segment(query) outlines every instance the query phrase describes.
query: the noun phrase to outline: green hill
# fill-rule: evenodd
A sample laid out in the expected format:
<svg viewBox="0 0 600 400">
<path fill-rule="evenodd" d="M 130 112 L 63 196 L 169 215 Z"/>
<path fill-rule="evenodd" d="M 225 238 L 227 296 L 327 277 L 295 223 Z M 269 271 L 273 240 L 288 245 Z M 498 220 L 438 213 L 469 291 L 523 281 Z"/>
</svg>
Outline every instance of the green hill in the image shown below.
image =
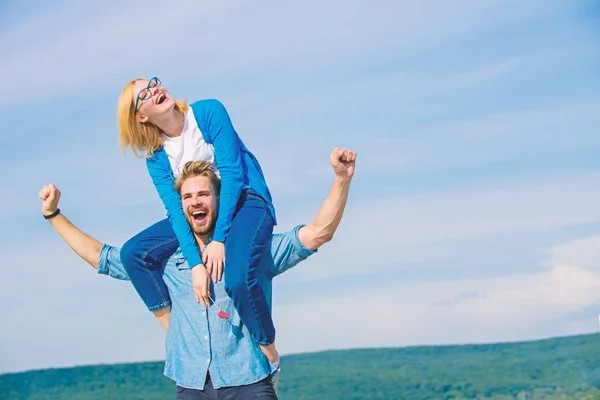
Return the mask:
<svg viewBox="0 0 600 400">
<path fill-rule="evenodd" d="M 280 381 L 280 398 L 284 400 L 383 399 L 423 400 L 428 399 L 528 399 L 600 399 L 600 335 L 583 335 L 527 342 L 477 345 L 443 346 L 425 346 L 402 348 L 333 351 L 287 356 L 282 359 L 283 372 Z M 65 399 L 88 400 L 125 399 L 138 400 L 175 399 L 174 384 L 162 375 L 162 362 L 89 366 L 44 370 L 0 375 L 0 400 L 61 400 Z"/>
</svg>

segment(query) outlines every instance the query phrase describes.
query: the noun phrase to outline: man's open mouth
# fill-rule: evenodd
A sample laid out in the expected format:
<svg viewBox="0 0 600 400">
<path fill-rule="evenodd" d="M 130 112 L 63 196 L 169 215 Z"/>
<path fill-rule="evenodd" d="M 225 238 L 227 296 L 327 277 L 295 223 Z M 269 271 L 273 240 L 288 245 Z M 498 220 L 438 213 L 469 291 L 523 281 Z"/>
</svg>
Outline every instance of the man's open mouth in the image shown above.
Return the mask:
<svg viewBox="0 0 600 400">
<path fill-rule="evenodd" d="M 167 95 L 161 92 L 158 96 L 156 102 L 156 104 L 160 105 L 161 104 L 165 101 L 167 100 Z"/>
<path fill-rule="evenodd" d="M 192 219 L 193 219 L 195 223 L 202 223 L 206 220 L 207 216 L 207 212 L 206 211 L 198 210 L 193 212 L 192 213 Z"/>
</svg>

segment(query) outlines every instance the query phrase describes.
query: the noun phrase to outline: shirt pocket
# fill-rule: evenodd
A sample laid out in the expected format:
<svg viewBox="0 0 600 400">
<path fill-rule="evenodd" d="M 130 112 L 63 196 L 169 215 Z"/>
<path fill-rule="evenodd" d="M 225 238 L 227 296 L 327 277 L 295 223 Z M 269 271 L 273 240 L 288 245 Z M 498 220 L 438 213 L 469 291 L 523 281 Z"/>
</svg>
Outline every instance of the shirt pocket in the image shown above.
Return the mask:
<svg viewBox="0 0 600 400">
<path fill-rule="evenodd" d="M 170 270 L 165 270 L 165 279 L 168 279 L 171 283 L 169 290 L 179 294 L 193 294 L 193 290 L 191 270 L 183 257 L 176 257 L 175 260 L 174 267 L 172 264 Z"/>
</svg>

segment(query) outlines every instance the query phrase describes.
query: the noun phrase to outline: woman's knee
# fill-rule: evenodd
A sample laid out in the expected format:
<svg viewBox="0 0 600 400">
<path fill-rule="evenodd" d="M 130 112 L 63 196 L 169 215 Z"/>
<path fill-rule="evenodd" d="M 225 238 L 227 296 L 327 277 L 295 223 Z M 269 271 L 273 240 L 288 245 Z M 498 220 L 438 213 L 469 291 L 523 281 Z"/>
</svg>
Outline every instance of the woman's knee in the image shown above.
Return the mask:
<svg viewBox="0 0 600 400">
<path fill-rule="evenodd" d="M 137 238 L 133 237 L 126 242 L 122 247 L 120 253 L 121 261 L 126 268 L 129 268 L 135 265 L 142 263 L 142 255 L 143 251 L 144 251 Z"/>
</svg>

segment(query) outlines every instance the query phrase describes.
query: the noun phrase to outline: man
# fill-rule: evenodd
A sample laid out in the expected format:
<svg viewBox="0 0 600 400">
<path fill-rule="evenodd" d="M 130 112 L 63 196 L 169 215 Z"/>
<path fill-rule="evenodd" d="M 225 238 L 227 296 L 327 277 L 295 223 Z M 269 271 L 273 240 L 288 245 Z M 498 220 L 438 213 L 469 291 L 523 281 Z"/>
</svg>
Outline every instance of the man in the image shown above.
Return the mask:
<svg viewBox="0 0 600 400">
<path fill-rule="evenodd" d="M 231 300 L 226 293 L 222 279 L 213 283 L 210 295 L 215 307 L 206 308 L 197 302 L 192 284 L 191 272 L 179 249 L 164 265 L 164 278 L 172 300 L 172 306 L 166 341 L 166 356 L 164 374 L 177 383 L 177 400 L 213 399 L 277 399 L 274 386 L 278 373 L 278 368 L 273 374 L 272 367 L 239 318 Z M 265 273 L 259 281 L 270 304 L 273 277 L 291 268 L 317 251 L 319 247 L 331 240 L 342 218 L 354 171 L 356 153 L 337 148 L 329 155 L 336 176 L 329 194 L 311 224 L 298 226 L 286 233 L 271 235 L 270 250 L 261 259 Z M 181 197 L 184 213 L 201 250 L 207 245 L 217 217 L 219 181 L 210 164 L 205 162 L 191 162 L 185 165 L 183 173 L 175 184 Z M 51 184 L 41 188 L 42 212 L 59 234 L 77 254 L 103 274 L 122 280 L 129 280 L 120 261 L 120 249 L 100 242 L 79 230 L 58 209 L 60 192 Z"/>
</svg>

